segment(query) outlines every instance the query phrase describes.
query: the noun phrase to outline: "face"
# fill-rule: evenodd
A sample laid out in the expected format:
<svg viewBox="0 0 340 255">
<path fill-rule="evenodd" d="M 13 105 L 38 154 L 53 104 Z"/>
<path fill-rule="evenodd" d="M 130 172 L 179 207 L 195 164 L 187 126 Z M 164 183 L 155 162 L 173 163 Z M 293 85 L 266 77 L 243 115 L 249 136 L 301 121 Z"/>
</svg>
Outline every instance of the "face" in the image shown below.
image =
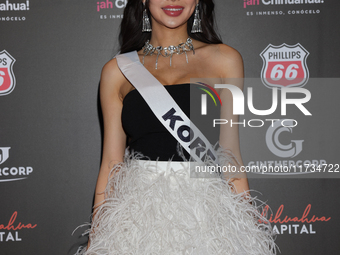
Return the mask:
<svg viewBox="0 0 340 255">
<path fill-rule="evenodd" d="M 176 28 L 186 23 L 187 21 L 193 13 L 195 9 L 195 7 L 199 0 L 149 0 L 149 9 L 152 17 L 153 27 L 157 23 L 166 27 L 171 28 Z"/>
</svg>

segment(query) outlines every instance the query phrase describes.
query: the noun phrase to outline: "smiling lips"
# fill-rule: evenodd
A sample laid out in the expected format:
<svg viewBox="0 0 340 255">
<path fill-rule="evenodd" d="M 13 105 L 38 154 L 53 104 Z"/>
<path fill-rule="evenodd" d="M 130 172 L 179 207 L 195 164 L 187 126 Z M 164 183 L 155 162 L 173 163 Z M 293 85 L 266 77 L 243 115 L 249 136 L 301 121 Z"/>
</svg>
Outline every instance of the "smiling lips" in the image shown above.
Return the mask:
<svg viewBox="0 0 340 255">
<path fill-rule="evenodd" d="M 162 9 L 166 15 L 174 17 L 179 16 L 183 11 L 184 7 L 180 6 L 177 6 L 169 5 L 162 8 Z"/>
</svg>

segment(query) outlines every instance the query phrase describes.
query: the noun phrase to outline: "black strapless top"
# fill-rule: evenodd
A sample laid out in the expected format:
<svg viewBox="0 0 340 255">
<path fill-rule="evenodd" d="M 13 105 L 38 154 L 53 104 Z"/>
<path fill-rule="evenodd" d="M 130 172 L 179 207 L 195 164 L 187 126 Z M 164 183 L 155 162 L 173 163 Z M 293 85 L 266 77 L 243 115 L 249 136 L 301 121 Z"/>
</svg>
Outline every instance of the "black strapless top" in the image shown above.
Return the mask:
<svg viewBox="0 0 340 255">
<path fill-rule="evenodd" d="M 170 159 L 174 161 L 182 161 L 183 159 L 178 153 L 178 142 L 159 121 L 142 97 L 137 90 L 131 90 L 125 97 L 123 101 L 122 118 L 122 125 L 128 137 L 127 146 L 128 144 L 130 152 L 139 152 L 152 160 L 166 161 Z M 176 85 L 165 85 L 166 89 L 186 115 L 190 118 L 190 104 L 193 106 L 193 102 L 190 103 L 190 87 L 192 90 L 193 86 L 189 84 L 178 84 Z M 208 129 L 210 136 L 205 133 L 197 123 L 195 123 L 207 137 L 213 145 L 218 141 L 219 133 L 219 127 L 211 133 L 212 125 L 205 123 L 205 127 L 209 127 Z M 200 96 L 202 91 L 196 89 L 197 95 L 197 100 L 194 100 L 197 106 L 194 103 L 194 109 L 197 109 L 197 113 L 200 114 L 201 105 Z M 212 124 L 212 118 L 219 118 L 219 108 L 217 114 L 218 115 L 208 113 Z M 186 159 L 190 158 L 189 154 L 183 148 L 182 150 Z"/>
</svg>

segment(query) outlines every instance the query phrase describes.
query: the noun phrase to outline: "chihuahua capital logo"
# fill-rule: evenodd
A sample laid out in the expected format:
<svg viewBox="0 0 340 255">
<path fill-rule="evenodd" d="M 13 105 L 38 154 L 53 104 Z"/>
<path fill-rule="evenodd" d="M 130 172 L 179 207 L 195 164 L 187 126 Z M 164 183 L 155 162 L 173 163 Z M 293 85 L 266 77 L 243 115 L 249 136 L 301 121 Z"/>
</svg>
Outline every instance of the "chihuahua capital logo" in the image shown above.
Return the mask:
<svg viewBox="0 0 340 255">
<path fill-rule="evenodd" d="M 14 90 L 16 82 L 15 77 L 13 71 L 13 64 L 14 64 L 16 60 L 5 50 L 4 50 L 0 52 L 0 96 L 7 95 L 11 93 Z"/>
<path fill-rule="evenodd" d="M 300 43 L 293 45 L 288 45 L 284 43 L 278 46 L 270 44 L 265 48 L 260 55 L 263 60 L 263 65 L 261 75 L 262 83 L 269 88 L 276 87 L 303 87 L 307 82 L 309 78 L 309 72 L 306 61 L 309 53 Z"/>
</svg>

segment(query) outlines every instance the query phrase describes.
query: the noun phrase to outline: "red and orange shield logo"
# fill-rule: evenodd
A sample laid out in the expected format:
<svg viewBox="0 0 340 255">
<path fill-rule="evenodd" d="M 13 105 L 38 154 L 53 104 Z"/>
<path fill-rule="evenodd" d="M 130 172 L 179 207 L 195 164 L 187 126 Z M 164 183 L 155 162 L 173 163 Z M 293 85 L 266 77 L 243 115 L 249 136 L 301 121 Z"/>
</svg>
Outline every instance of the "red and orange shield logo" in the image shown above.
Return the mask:
<svg viewBox="0 0 340 255">
<path fill-rule="evenodd" d="M 4 50 L 0 52 L 0 96 L 7 95 L 11 93 L 15 87 L 15 77 L 13 71 L 13 64 L 15 63 L 15 59 L 5 50 Z"/>
<path fill-rule="evenodd" d="M 273 87 L 300 87 L 304 86 L 307 82 L 309 78 L 309 73 L 308 68 L 306 62 L 309 52 L 303 47 L 299 43 L 295 45 L 287 45 L 285 43 L 279 46 L 276 46 L 269 44 L 266 48 L 260 55 L 263 60 L 263 65 L 261 74 L 261 78 L 264 85 L 270 88 Z"/>
</svg>

